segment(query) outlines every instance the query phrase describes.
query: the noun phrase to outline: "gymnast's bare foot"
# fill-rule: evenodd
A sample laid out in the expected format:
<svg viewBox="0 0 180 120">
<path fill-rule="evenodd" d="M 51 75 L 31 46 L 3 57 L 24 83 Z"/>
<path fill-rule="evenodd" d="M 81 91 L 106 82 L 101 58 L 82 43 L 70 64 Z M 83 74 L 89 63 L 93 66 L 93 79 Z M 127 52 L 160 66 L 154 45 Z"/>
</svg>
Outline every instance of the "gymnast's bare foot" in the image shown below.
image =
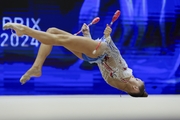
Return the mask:
<svg viewBox="0 0 180 120">
<path fill-rule="evenodd" d="M 41 70 L 37 68 L 32 68 L 34 67 L 30 68 L 21 78 L 20 81 L 22 85 L 26 83 L 29 79 L 30 80 L 31 77 L 40 77 L 41 75 Z"/>
<path fill-rule="evenodd" d="M 15 31 L 17 35 L 18 36 L 20 36 L 24 35 L 25 26 L 21 24 L 15 23 L 6 23 L 3 27 L 4 30 L 8 29 L 12 29 L 15 30 Z"/>
</svg>

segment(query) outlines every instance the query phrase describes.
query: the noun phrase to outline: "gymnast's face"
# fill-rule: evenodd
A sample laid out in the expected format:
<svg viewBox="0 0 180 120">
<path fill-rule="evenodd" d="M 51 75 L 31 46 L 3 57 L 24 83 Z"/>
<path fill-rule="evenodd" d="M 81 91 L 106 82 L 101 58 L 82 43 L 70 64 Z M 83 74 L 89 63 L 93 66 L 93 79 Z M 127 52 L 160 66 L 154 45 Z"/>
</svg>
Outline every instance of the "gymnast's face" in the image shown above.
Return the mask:
<svg viewBox="0 0 180 120">
<path fill-rule="evenodd" d="M 136 93 L 140 92 L 139 89 L 140 86 L 144 84 L 145 83 L 141 80 L 137 78 L 131 77 L 129 81 L 127 86 L 129 94 L 130 93 Z"/>
</svg>

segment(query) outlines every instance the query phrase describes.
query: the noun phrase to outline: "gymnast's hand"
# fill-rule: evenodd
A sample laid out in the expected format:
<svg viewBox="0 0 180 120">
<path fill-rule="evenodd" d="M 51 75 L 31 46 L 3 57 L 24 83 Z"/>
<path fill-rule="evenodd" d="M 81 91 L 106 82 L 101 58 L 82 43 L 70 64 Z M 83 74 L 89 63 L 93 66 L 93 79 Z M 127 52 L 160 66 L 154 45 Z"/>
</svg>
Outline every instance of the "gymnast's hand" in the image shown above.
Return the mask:
<svg viewBox="0 0 180 120">
<path fill-rule="evenodd" d="M 111 27 L 107 24 L 105 30 L 104 29 L 104 34 L 106 38 L 109 37 L 112 31 Z"/>
<path fill-rule="evenodd" d="M 83 34 L 86 35 L 88 35 L 90 31 L 89 28 L 89 26 L 88 25 L 84 23 L 81 29 Z"/>
</svg>

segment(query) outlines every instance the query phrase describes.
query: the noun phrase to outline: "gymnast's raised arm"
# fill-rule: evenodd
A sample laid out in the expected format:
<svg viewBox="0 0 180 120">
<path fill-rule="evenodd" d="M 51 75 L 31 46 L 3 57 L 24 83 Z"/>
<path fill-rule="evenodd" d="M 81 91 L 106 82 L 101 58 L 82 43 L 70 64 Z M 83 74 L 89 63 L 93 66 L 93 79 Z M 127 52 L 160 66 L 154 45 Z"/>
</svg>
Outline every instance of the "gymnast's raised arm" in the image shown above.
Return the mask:
<svg viewBox="0 0 180 120">
<path fill-rule="evenodd" d="M 104 29 L 104 34 L 105 38 L 108 43 L 112 40 L 110 35 L 112 31 L 112 29 L 107 23 L 105 30 Z"/>
<path fill-rule="evenodd" d="M 107 24 L 105 29 L 104 32 L 105 38 L 110 37 L 111 31 L 112 33 L 112 28 Z"/>
<path fill-rule="evenodd" d="M 84 23 L 81 29 L 84 37 L 92 38 L 90 32 L 90 30 L 87 24 Z"/>
</svg>

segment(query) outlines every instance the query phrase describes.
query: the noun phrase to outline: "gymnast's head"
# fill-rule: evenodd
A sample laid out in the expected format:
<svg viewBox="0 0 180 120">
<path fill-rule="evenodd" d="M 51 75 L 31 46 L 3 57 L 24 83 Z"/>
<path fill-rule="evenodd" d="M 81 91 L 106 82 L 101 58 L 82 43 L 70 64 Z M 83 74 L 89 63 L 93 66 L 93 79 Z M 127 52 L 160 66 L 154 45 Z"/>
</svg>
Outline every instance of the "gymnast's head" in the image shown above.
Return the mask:
<svg viewBox="0 0 180 120">
<path fill-rule="evenodd" d="M 146 91 L 145 90 L 145 86 L 143 81 L 137 78 L 131 77 L 129 81 L 126 86 L 126 91 L 130 96 L 135 97 L 148 97 L 148 95 Z"/>
</svg>

